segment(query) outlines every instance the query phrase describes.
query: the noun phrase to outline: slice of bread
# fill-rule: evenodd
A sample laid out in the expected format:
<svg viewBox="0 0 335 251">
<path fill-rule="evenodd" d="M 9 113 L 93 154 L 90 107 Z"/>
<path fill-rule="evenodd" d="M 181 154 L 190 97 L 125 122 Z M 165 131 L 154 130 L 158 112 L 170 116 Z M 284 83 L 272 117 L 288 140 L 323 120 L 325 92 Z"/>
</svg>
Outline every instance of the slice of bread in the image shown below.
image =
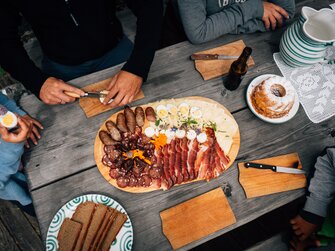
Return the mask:
<svg viewBox="0 0 335 251">
<path fill-rule="evenodd" d="M 82 230 L 79 237 L 76 245 L 74 251 L 80 251 L 82 248 L 84 241 L 86 237 L 87 231 L 90 225 L 93 214 L 96 204 L 92 202 L 88 201 L 83 203 L 78 206 L 75 212 L 72 217 L 72 221 L 73 220 L 82 224 Z"/>
<path fill-rule="evenodd" d="M 109 207 L 107 207 L 107 211 L 102 223 L 93 241 L 90 246 L 90 250 L 95 250 L 98 245 L 101 238 L 106 228 L 110 218 L 114 212 L 114 209 Z"/>
<path fill-rule="evenodd" d="M 114 209 L 112 214 L 109 219 L 107 224 L 100 238 L 95 250 L 99 250 L 99 251 L 101 250 L 101 246 L 107 234 L 115 219 L 118 213 L 118 211 Z"/>
<path fill-rule="evenodd" d="M 127 216 L 124 214 L 118 211 L 117 212 L 116 218 L 113 221 L 113 223 L 109 230 L 100 247 L 99 250 L 104 251 L 108 251 L 110 248 L 111 244 L 112 244 L 123 225 L 126 221 L 127 220 Z"/>
<path fill-rule="evenodd" d="M 72 220 L 66 217 L 62 224 L 59 232 L 57 237 L 59 246 L 58 251 L 72 251 L 75 247 L 82 228 L 82 224 Z"/>
<path fill-rule="evenodd" d="M 99 229 L 100 228 L 106 214 L 108 207 L 102 204 L 96 204 L 95 210 L 93 215 L 92 218 L 91 223 L 89 227 L 81 250 L 83 251 L 87 251 L 90 249 L 90 245 L 91 245 Z"/>
</svg>

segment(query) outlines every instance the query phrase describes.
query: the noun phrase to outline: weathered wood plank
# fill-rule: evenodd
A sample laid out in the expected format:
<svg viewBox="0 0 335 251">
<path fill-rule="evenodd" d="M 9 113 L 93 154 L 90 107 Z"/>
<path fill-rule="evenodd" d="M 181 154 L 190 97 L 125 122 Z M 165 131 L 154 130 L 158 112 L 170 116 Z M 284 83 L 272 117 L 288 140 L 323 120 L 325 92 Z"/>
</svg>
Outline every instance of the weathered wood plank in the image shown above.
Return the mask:
<svg viewBox="0 0 335 251">
<path fill-rule="evenodd" d="M 14 239 L 13 238 L 9 233 L 5 226 L 4 225 L 0 219 L 0 250 L 7 250 L 14 251 L 18 251 L 20 250 L 16 244 Z"/>
<path fill-rule="evenodd" d="M 8 230 L 10 234 L 14 239 L 18 246 L 23 250 L 31 250 L 33 251 L 44 250 L 40 237 L 37 234 L 34 229 L 19 208 L 11 203 L 3 200 L 0 204 L 0 209 L 1 219 L 3 224 Z"/>
</svg>

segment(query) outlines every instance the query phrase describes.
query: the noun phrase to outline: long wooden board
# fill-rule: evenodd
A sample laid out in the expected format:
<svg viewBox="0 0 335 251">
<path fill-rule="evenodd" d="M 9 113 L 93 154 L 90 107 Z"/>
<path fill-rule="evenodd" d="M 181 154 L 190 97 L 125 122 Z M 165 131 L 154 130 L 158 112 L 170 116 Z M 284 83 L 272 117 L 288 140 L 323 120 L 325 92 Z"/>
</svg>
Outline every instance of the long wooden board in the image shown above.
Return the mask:
<svg viewBox="0 0 335 251">
<path fill-rule="evenodd" d="M 231 65 L 236 59 L 229 60 L 195 60 L 195 67 L 199 73 L 200 73 L 204 80 L 207 80 L 224 75 L 224 74 L 228 73 Z M 195 53 L 200 54 L 206 53 L 211 54 L 221 54 L 235 56 L 239 56 L 242 52 L 245 46 L 246 46 L 242 39 L 234 42 L 218 47 Z M 248 66 L 250 67 L 256 64 L 255 63 L 251 56 L 248 61 Z"/>
<path fill-rule="evenodd" d="M 174 250 L 177 249 L 192 242 L 200 239 L 237 222 L 232 210 L 221 188 L 218 188 L 204 194 L 191 199 L 178 205 L 161 212 L 159 213 L 162 220 L 162 224 L 163 232 L 170 242 Z"/>
<path fill-rule="evenodd" d="M 118 113 L 113 114 L 105 121 L 104 121 L 97 134 L 95 139 L 94 150 L 94 157 L 98 168 L 100 172 L 107 181 L 115 187 L 124 191 L 135 193 L 141 193 L 154 191 L 158 189 L 151 187 L 131 187 L 121 188 L 117 185 L 116 180 L 111 178 L 109 174 L 110 168 L 102 164 L 102 158 L 104 154 L 103 148 L 104 146 L 99 137 L 99 132 L 102 130 L 107 130 L 105 124 L 107 120 L 111 120 L 115 122 Z M 233 141 L 232 145 L 228 154 L 230 161 L 225 168 L 229 168 L 233 163 L 237 156 L 240 146 L 240 134 L 238 128 L 236 132 L 233 136 Z M 182 100 L 195 100 L 204 101 L 217 105 L 229 116 L 234 119 L 234 118 L 228 110 L 224 106 L 217 102 L 207 98 L 194 96 L 192 97 L 186 97 L 178 99 L 175 99 L 175 101 Z M 144 109 L 149 106 L 152 106 L 153 102 L 142 106 Z M 197 179 L 189 182 L 181 183 L 183 184 L 198 181 L 201 179 Z M 143 128 L 144 128 L 148 125 L 146 123 Z M 122 112 L 124 111 L 119 111 Z"/>
<path fill-rule="evenodd" d="M 110 106 L 104 105 L 100 102 L 100 100 L 96 98 L 81 98 L 79 101 L 79 105 L 83 110 L 87 118 L 88 118 L 92 117 L 101 113 L 112 109 Z M 87 86 L 83 88 L 82 89 L 87 92 L 95 92 L 105 90 L 110 82 L 112 78 L 108 78 L 108 79 L 103 80 L 93 84 Z M 136 95 L 134 100 L 142 99 L 144 97 L 144 93 L 141 89 L 140 92 Z"/>
<path fill-rule="evenodd" d="M 292 190 L 305 187 L 306 185 L 306 178 L 304 174 L 297 174 L 277 173 L 270 170 L 259 169 L 253 168 L 248 168 L 244 167 L 244 163 L 238 163 L 239 171 L 239 180 L 246 194 L 247 198 L 251 198 L 270 194 Z M 289 153 L 291 154 L 282 155 L 274 157 L 263 159 L 249 161 L 252 162 L 273 165 L 292 167 L 295 162 L 299 162 L 298 168 L 301 169 L 302 167 L 299 157 L 297 153 Z"/>
</svg>

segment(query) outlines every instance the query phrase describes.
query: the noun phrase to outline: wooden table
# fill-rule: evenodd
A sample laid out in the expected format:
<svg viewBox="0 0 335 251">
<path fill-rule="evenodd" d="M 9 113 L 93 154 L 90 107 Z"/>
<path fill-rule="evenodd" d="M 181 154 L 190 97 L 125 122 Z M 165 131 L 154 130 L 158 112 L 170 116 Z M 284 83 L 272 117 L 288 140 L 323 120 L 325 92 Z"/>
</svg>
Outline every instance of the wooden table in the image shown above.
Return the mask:
<svg viewBox="0 0 335 251">
<path fill-rule="evenodd" d="M 209 182 L 199 182 L 175 187 L 168 191 L 161 191 L 139 194 L 133 194 L 121 191 L 110 185 L 101 175 L 96 167 L 93 154 L 94 139 L 100 126 L 115 110 L 87 119 L 77 102 L 69 105 L 48 106 L 43 104 L 32 95 L 23 97 L 21 103 L 24 108 L 43 123 L 45 129 L 38 146 L 34 147 L 27 155 L 27 173 L 34 204 L 44 240 L 51 220 L 60 207 L 74 197 L 87 193 L 100 193 L 110 196 L 122 204 L 129 214 L 133 224 L 134 234 L 133 250 L 170 250 L 171 246 L 163 234 L 159 212 L 208 191 L 221 186 L 224 182 L 228 182 L 233 189 L 229 202 L 237 219 L 237 223 L 182 248 L 182 250 L 189 249 L 249 222 L 274 209 L 284 205 L 304 195 L 303 189 L 251 199 L 246 199 L 242 188 L 238 182 L 237 162 L 245 160 L 279 155 L 295 151 L 299 153 L 304 169 L 308 170 L 313 166 L 316 156 L 325 146 L 334 144 L 335 117 L 319 124 L 314 124 L 309 120 L 301 106 L 294 119 L 280 125 L 266 123 L 255 117 L 248 108 L 245 99 L 246 86 L 252 78 L 265 73 L 281 74 L 274 62 L 272 54 L 278 50 L 279 41 L 284 29 L 273 32 L 245 35 L 228 35 L 208 43 L 196 46 L 186 42 L 180 43 L 157 52 L 147 81 L 143 86 L 145 98 L 132 104 L 137 105 L 166 98 L 191 96 L 196 95 L 207 97 L 219 102 L 231 111 L 239 125 L 241 136 L 241 147 L 236 161 L 231 168 L 220 177 Z M 194 63 L 188 59 L 192 53 L 232 42 L 242 38 L 248 46 L 252 47 L 255 66 L 250 69 L 238 90 L 222 97 L 220 93 L 222 86 L 222 77 L 205 82 L 194 68 Z M 119 66 L 70 81 L 74 85 L 82 87 L 111 76 L 121 68 Z M 306 4 L 316 8 L 328 5 L 332 1 L 299 1 L 297 8 L 297 13 Z"/>
</svg>

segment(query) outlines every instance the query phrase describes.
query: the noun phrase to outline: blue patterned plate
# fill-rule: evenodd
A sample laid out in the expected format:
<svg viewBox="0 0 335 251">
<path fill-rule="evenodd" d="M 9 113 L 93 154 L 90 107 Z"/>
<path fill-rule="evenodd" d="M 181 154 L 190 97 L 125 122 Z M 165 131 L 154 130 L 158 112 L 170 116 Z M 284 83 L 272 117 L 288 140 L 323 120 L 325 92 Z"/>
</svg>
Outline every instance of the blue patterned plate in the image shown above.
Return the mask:
<svg viewBox="0 0 335 251">
<path fill-rule="evenodd" d="M 118 210 L 123 213 L 128 214 L 125 210 L 118 202 L 109 197 L 103 195 L 95 194 L 88 194 L 79 196 L 66 203 L 56 214 L 52 220 L 48 229 L 46 241 L 46 251 L 55 251 L 58 249 L 58 245 L 57 236 L 61 226 L 65 218 L 71 218 L 77 207 L 80 204 L 87 201 L 91 201 L 97 203 L 103 204 Z M 128 251 L 132 249 L 133 239 L 133 230 L 129 215 L 128 218 L 124 224 L 110 248 L 110 251 Z"/>
</svg>

